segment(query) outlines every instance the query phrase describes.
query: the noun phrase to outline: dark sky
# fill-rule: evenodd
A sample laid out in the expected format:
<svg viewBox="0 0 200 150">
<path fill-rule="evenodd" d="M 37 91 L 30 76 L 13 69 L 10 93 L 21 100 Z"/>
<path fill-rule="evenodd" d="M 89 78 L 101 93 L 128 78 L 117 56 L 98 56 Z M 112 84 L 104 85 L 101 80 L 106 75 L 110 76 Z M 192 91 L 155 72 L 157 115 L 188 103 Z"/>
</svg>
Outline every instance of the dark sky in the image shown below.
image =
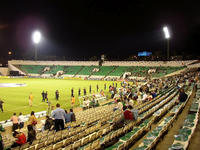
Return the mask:
<svg viewBox="0 0 200 150">
<path fill-rule="evenodd" d="M 32 1 L 28 0 L 22 1 L 7 0 L 0 3 L 0 49 L 2 56 L 7 55 L 7 52 L 11 50 L 17 59 L 23 56 L 33 56 L 34 48 L 31 38 L 32 32 L 36 29 L 41 31 L 43 38 L 38 48 L 40 56 L 54 55 L 60 57 L 65 56 L 66 59 L 87 59 L 94 55 L 99 56 L 102 54 L 118 58 L 126 57 L 135 54 L 139 51 L 151 51 L 155 54 L 165 53 L 166 49 L 166 41 L 162 29 L 163 25 L 168 25 L 171 31 L 170 48 L 171 54 L 178 55 L 199 55 L 200 29 L 200 11 L 198 3 L 190 0 L 181 1 L 177 0 L 169 1 L 138 0 L 127 1 L 97 0 L 67 0 L 63 1 L 53 0 L 48 0 Z"/>
</svg>

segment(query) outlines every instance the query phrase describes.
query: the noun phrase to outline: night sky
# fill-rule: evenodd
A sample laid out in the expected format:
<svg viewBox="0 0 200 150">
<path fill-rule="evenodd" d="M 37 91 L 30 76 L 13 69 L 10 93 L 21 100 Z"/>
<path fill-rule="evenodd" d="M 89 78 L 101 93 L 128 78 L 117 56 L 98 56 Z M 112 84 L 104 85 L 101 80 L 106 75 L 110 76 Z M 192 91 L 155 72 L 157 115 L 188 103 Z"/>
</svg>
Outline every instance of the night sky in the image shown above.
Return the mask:
<svg viewBox="0 0 200 150">
<path fill-rule="evenodd" d="M 31 1 L 30 0 L 22 1 L 6 0 L 4 4 L 1 0 L 0 7 L 0 46 L 1 56 L 7 56 L 8 51 L 13 51 L 13 58 L 29 58 L 34 56 L 34 45 L 31 38 L 32 32 L 37 29 L 41 31 L 43 37 L 41 42 L 38 46 L 39 53 L 39 57 L 50 56 L 54 56 L 68 60 L 86 60 L 94 56 L 99 56 L 103 54 L 110 58 L 122 59 L 132 55 L 136 55 L 138 51 L 152 51 L 154 54 L 161 55 L 166 53 L 167 43 L 162 30 L 163 25 L 167 25 L 171 31 L 170 50 L 172 55 L 199 55 L 200 29 L 200 11 L 198 3 L 192 2 L 191 0 L 183 1 L 161 1 L 159 2 L 151 0 L 118 1 L 106 0 L 70 0 L 60 1 L 56 0 L 38 1 L 37 0 Z"/>
</svg>

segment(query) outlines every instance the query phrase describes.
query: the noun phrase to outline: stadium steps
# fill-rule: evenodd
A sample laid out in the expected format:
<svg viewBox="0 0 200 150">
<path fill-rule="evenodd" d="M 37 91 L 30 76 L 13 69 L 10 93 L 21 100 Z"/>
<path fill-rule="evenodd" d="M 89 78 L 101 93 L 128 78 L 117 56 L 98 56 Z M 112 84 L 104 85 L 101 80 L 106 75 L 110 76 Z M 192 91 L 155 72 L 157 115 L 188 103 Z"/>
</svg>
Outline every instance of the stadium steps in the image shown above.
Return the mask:
<svg viewBox="0 0 200 150">
<path fill-rule="evenodd" d="M 28 72 L 20 67 L 22 66 L 20 65 L 14 65 L 14 67 L 15 67 L 23 72 L 27 75 L 28 75 Z"/>
<path fill-rule="evenodd" d="M 80 73 L 78 72 L 81 72 L 85 66 L 81 66 L 80 70 L 75 74 L 74 74 L 73 78 L 74 77 Z"/>
<path fill-rule="evenodd" d="M 120 66 L 115 66 L 112 70 L 105 75 L 105 77 L 109 76 L 110 73 L 115 72 L 115 70 Z"/>
<path fill-rule="evenodd" d="M 88 78 L 89 78 L 96 73 L 92 71 L 89 75 Z M 100 71 L 101 67 L 102 66 L 96 66 L 96 69 L 97 67 Z"/>
</svg>

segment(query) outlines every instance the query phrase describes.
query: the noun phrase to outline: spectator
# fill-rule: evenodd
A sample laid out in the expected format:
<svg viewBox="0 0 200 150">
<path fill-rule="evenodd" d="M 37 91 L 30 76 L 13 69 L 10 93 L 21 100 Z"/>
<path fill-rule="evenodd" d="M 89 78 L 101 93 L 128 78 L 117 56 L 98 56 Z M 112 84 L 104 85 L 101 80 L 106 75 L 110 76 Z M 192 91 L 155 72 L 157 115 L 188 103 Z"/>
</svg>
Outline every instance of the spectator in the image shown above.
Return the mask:
<svg viewBox="0 0 200 150">
<path fill-rule="evenodd" d="M 179 97 L 178 98 L 179 102 L 185 102 L 187 99 L 188 95 L 185 93 L 183 88 L 180 89 Z"/>
<path fill-rule="evenodd" d="M 0 98 L 0 108 L 3 113 L 3 103 L 4 103 Z"/>
<path fill-rule="evenodd" d="M 13 136 L 18 139 L 12 144 L 11 148 L 13 148 L 19 146 L 20 146 L 26 143 L 26 137 L 24 133 L 20 132 L 14 131 Z"/>
<path fill-rule="evenodd" d="M 13 116 L 11 118 L 12 124 L 13 122 L 12 131 L 16 131 L 14 130 L 18 129 L 18 124 L 19 126 L 18 121 L 18 116 L 17 118 L 16 113 L 13 113 Z"/>
<path fill-rule="evenodd" d="M 56 109 L 52 112 L 52 116 L 55 120 L 55 128 L 56 132 L 60 130 L 63 130 L 64 129 L 65 115 L 65 111 L 64 110 L 60 108 L 60 104 L 56 104 Z"/>
<path fill-rule="evenodd" d="M 30 115 L 28 122 L 28 125 L 32 125 L 33 127 L 33 129 L 35 129 L 37 124 L 37 119 L 34 114 L 34 111 L 32 111 L 31 113 L 31 117 Z"/>
<path fill-rule="evenodd" d="M 76 121 L 76 119 L 75 115 L 72 108 L 71 110 L 70 108 L 71 121 L 71 122 Z"/>
<path fill-rule="evenodd" d="M 32 143 L 36 138 L 36 131 L 34 130 L 32 125 L 28 125 L 27 127 L 28 131 L 28 135 L 27 142 L 29 142 L 31 145 Z"/>
<path fill-rule="evenodd" d="M 127 121 L 135 119 L 133 118 L 133 114 L 128 107 L 124 106 L 123 111 L 124 109 L 124 114 L 123 112 L 124 115 L 124 119 Z"/>
<path fill-rule="evenodd" d="M 46 116 L 46 120 L 44 126 L 44 130 L 50 130 L 51 128 L 54 124 L 54 123 L 53 119 L 48 116 Z"/>
<path fill-rule="evenodd" d="M 24 126 L 24 117 L 20 111 L 18 118 L 19 124 L 19 129 L 23 128 Z"/>
<path fill-rule="evenodd" d="M 71 122 L 71 114 L 66 111 L 68 110 L 65 110 L 65 123 Z"/>
</svg>

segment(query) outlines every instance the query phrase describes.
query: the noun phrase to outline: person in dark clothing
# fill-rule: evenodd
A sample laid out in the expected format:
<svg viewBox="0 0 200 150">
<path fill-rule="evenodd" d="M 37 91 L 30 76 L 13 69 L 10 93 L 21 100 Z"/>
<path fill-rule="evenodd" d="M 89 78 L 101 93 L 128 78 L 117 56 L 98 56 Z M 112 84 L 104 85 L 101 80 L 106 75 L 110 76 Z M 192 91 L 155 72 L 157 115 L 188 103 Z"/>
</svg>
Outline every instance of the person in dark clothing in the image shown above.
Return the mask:
<svg viewBox="0 0 200 150">
<path fill-rule="evenodd" d="M 86 88 L 84 88 L 83 93 L 84 91 L 84 97 L 86 94 Z"/>
<path fill-rule="evenodd" d="M 57 89 L 55 93 L 56 100 L 59 100 L 59 91 Z"/>
<path fill-rule="evenodd" d="M 104 85 L 104 90 L 106 90 L 106 82 Z"/>
<path fill-rule="evenodd" d="M 0 98 L 0 108 L 3 113 L 3 103 L 4 103 Z"/>
<path fill-rule="evenodd" d="M 90 84 L 89 89 L 90 95 L 91 93 L 91 86 Z"/>
<path fill-rule="evenodd" d="M 74 95 L 74 89 L 72 87 L 71 92 L 71 97 L 75 96 Z"/>
<path fill-rule="evenodd" d="M 36 138 L 36 131 L 34 130 L 32 125 L 28 125 L 27 127 L 28 131 L 28 135 L 27 142 L 29 142 L 31 145 L 32 143 Z"/>
<path fill-rule="evenodd" d="M 185 93 L 183 88 L 180 89 L 179 97 L 178 98 L 179 102 L 185 102 L 187 99 L 188 95 Z"/>
<path fill-rule="evenodd" d="M 117 83 L 115 83 L 115 87 L 117 87 Z"/>
<path fill-rule="evenodd" d="M 78 91 L 78 96 L 81 96 L 81 92 L 80 87 Z"/>
<path fill-rule="evenodd" d="M 99 89 L 98 83 L 96 87 L 97 89 L 97 93 Z"/>
<path fill-rule="evenodd" d="M 48 104 L 48 92 L 46 91 L 45 95 L 45 99 L 47 102 Z"/>
<path fill-rule="evenodd" d="M 43 103 L 45 100 L 45 92 L 43 90 L 42 94 L 41 92 L 42 98 Z"/>
<path fill-rule="evenodd" d="M 45 120 L 44 130 L 50 130 L 51 128 L 54 124 L 54 123 L 53 119 L 48 116 L 46 116 L 46 122 Z"/>
<path fill-rule="evenodd" d="M 75 115 L 72 108 L 71 110 L 70 108 L 71 121 L 71 122 L 76 121 L 76 119 Z"/>
</svg>

